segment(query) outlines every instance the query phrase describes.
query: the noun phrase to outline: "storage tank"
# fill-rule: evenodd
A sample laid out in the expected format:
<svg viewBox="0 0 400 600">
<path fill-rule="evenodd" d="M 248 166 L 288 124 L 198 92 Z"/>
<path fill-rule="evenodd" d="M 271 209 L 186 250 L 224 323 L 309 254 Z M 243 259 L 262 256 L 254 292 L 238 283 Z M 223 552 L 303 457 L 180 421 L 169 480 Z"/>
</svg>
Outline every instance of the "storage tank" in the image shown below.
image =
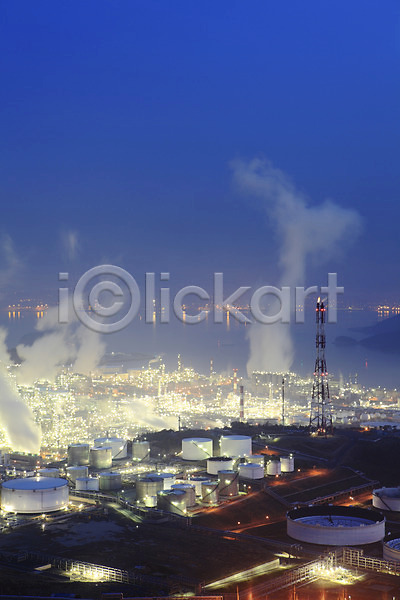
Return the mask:
<svg viewBox="0 0 400 600">
<path fill-rule="evenodd" d="M 238 472 L 231 470 L 222 470 L 218 472 L 218 492 L 219 498 L 229 497 L 238 495 L 238 488 L 239 476 Z"/>
<path fill-rule="evenodd" d="M 267 475 L 272 476 L 276 476 L 281 474 L 281 464 L 280 460 L 270 459 L 272 460 L 268 460 L 267 465 Z"/>
<path fill-rule="evenodd" d="M 145 477 L 150 477 L 157 478 L 161 480 L 164 486 L 160 489 L 171 489 L 171 487 L 176 481 L 175 475 L 172 473 L 148 473 Z"/>
<path fill-rule="evenodd" d="M 150 457 L 150 443 L 147 441 L 136 441 L 132 443 L 132 459 L 141 461 L 146 459 Z"/>
<path fill-rule="evenodd" d="M 74 484 L 75 484 L 77 478 L 88 477 L 88 467 L 86 466 L 70 466 L 72 467 L 67 467 L 66 471 L 67 475 L 67 479 Z"/>
<path fill-rule="evenodd" d="M 157 507 L 161 510 L 169 512 L 183 516 L 186 516 L 186 495 L 185 491 L 177 489 L 163 490 L 157 493 Z"/>
<path fill-rule="evenodd" d="M 400 511 L 400 487 L 391 488 L 387 488 L 383 487 L 383 488 L 373 490 L 372 495 L 372 503 L 374 507 L 381 510 L 385 510 L 397 512 Z"/>
<path fill-rule="evenodd" d="M 394 561 L 400 563 L 400 538 L 394 536 L 390 536 L 384 540 L 383 547 L 383 559 L 387 561 Z"/>
<path fill-rule="evenodd" d="M 246 462 L 249 463 L 258 464 L 264 468 L 265 464 L 265 456 L 261 454 L 257 455 L 254 454 L 252 455 L 244 457 L 246 458 Z"/>
<path fill-rule="evenodd" d="M 163 490 L 163 480 L 156 476 L 143 476 L 136 481 L 136 499 L 139 501 L 144 501 L 146 497 L 156 496 L 159 491 Z"/>
<path fill-rule="evenodd" d="M 217 475 L 219 470 L 232 470 L 235 462 L 233 458 L 227 457 L 214 457 L 207 460 L 207 473 L 211 475 Z"/>
<path fill-rule="evenodd" d="M 9 512 L 33 514 L 52 512 L 63 509 L 68 506 L 69 496 L 68 482 L 64 479 L 51 477 L 28 477 L 30 478 L 15 479 L 2 483 L 1 498 L 1 506 L 2 510 Z"/>
<path fill-rule="evenodd" d="M 81 443 L 74 443 L 68 446 L 68 465 L 73 466 L 89 465 L 89 444 Z"/>
<path fill-rule="evenodd" d="M 329 505 L 319 505 L 290 510 L 287 514 L 287 535 L 299 541 L 330 546 L 364 545 L 381 541 L 385 534 L 385 518 L 378 511 L 360 508 Z"/>
<path fill-rule="evenodd" d="M 144 499 L 144 505 L 149 508 L 153 508 L 157 507 L 157 496 L 146 496 Z"/>
<path fill-rule="evenodd" d="M 58 468 L 42 468 L 37 471 L 37 475 L 40 477 L 58 477 L 60 476 L 60 472 Z"/>
<path fill-rule="evenodd" d="M 112 491 L 113 490 L 117 490 L 121 489 L 122 485 L 122 479 L 120 473 L 112 472 L 103 472 L 99 474 L 99 486 L 100 490 L 106 491 L 108 490 Z"/>
<path fill-rule="evenodd" d="M 76 480 L 75 484 L 76 488 L 76 491 L 99 491 L 99 479 L 96 477 L 78 477 Z"/>
<path fill-rule="evenodd" d="M 96 447 L 90 449 L 90 465 L 95 469 L 106 469 L 111 468 L 112 464 L 112 447 Z"/>
<path fill-rule="evenodd" d="M 193 485 L 195 486 L 195 490 L 196 496 L 201 496 L 202 493 L 201 488 L 203 482 L 207 482 L 211 481 L 206 477 L 203 477 L 199 476 L 200 477 L 194 477 L 190 478 L 189 482 Z"/>
<path fill-rule="evenodd" d="M 187 460 L 194 461 L 198 461 L 205 460 L 213 456 L 213 443 L 212 439 L 200 437 L 196 438 L 186 438 L 182 439 L 182 459 Z"/>
<path fill-rule="evenodd" d="M 260 479 L 264 478 L 264 467 L 258 464 L 254 463 L 243 463 L 239 465 L 239 476 L 244 478 L 251 479 Z"/>
<path fill-rule="evenodd" d="M 94 440 L 94 447 L 110 447 L 112 450 L 112 459 L 114 460 L 122 459 L 127 457 L 127 441 L 121 438 L 115 437 L 102 437 Z"/>
<path fill-rule="evenodd" d="M 189 507 L 195 506 L 196 502 L 195 486 L 191 484 L 187 483 L 178 483 L 180 484 L 176 484 L 172 485 L 171 489 L 174 490 L 182 490 L 186 495 L 186 506 Z"/>
<path fill-rule="evenodd" d="M 280 458 L 281 470 L 282 473 L 286 473 L 293 472 L 295 468 L 294 462 L 294 458 L 292 454 L 291 454 L 287 456 L 281 456 Z"/>
<path fill-rule="evenodd" d="M 238 435 L 228 435 L 220 437 L 220 452 L 221 456 L 235 457 L 239 457 L 250 456 L 252 453 L 252 439 L 250 436 Z"/>
<path fill-rule="evenodd" d="M 203 482 L 201 488 L 202 486 L 202 502 L 206 504 L 214 504 L 218 503 L 218 481 L 214 481 L 212 482 Z"/>
</svg>

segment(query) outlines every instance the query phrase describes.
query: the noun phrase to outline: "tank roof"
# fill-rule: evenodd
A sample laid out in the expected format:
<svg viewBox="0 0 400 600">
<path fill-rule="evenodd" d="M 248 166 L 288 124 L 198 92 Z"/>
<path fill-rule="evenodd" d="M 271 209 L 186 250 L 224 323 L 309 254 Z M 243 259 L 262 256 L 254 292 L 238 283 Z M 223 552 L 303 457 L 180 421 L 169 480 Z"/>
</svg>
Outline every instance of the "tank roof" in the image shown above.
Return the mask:
<svg viewBox="0 0 400 600">
<path fill-rule="evenodd" d="M 2 487 L 9 489 L 22 490 L 40 490 L 56 488 L 61 487 L 68 485 L 67 481 L 65 479 L 46 477 L 26 477 L 28 478 L 23 478 L 11 480 L 2 483 Z"/>
<path fill-rule="evenodd" d="M 126 441 L 122 438 L 114 437 L 102 437 L 94 439 L 94 442 L 98 442 L 102 443 L 107 442 L 124 442 Z"/>
<path fill-rule="evenodd" d="M 211 438 L 201 437 L 192 437 L 190 438 L 184 438 L 183 437 L 182 442 L 192 442 L 197 443 L 208 442 L 212 442 L 212 440 Z"/>
<path fill-rule="evenodd" d="M 247 440 L 252 439 L 251 436 L 239 435 L 222 435 L 221 438 L 227 439 L 240 441 L 241 440 Z"/>
</svg>

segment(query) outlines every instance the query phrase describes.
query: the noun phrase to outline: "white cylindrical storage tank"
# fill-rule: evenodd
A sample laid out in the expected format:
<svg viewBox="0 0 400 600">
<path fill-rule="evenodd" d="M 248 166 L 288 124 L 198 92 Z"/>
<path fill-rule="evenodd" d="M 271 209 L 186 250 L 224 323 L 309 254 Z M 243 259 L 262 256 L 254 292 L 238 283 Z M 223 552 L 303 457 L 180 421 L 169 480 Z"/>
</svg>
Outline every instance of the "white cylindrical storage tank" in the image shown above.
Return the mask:
<svg viewBox="0 0 400 600">
<path fill-rule="evenodd" d="M 206 504 L 214 504 L 218 503 L 218 481 L 211 482 L 202 482 L 202 502 Z"/>
<path fill-rule="evenodd" d="M 104 469 L 111 468 L 112 464 L 112 447 L 96 447 L 90 449 L 90 465 L 95 469 Z"/>
<path fill-rule="evenodd" d="M 67 467 L 66 472 L 68 481 L 69 481 L 75 484 L 77 478 L 89 477 L 88 476 L 88 467 L 86 466 L 70 466 L 72 467 Z"/>
<path fill-rule="evenodd" d="M 239 476 L 244 478 L 251 479 L 260 479 L 264 478 L 264 467 L 258 464 L 254 463 L 243 463 L 239 465 Z"/>
<path fill-rule="evenodd" d="M 150 443 L 147 441 L 136 441 L 132 443 L 132 459 L 141 461 L 146 459 L 150 457 Z"/>
<path fill-rule="evenodd" d="M 3 483 L 1 493 L 1 506 L 2 510 L 9 512 L 32 514 L 52 512 L 63 509 L 68 506 L 69 496 L 68 482 L 64 479 L 51 477 L 30 477 L 21 479 L 14 479 Z"/>
<path fill-rule="evenodd" d="M 392 537 L 384 541 L 383 548 L 383 559 L 387 561 L 394 561 L 400 563 L 400 538 Z"/>
<path fill-rule="evenodd" d="M 196 496 L 201 496 L 202 492 L 201 487 L 203 482 L 209 482 L 210 480 L 206 477 L 202 477 L 198 476 L 200 477 L 194 477 L 189 480 L 190 483 L 195 486 L 195 490 Z"/>
<path fill-rule="evenodd" d="M 163 486 L 161 489 L 171 489 L 171 487 L 176 481 L 175 475 L 172 473 L 149 473 L 145 476 L 155 478 L 162 480 Z"/>
<path fill-rule="evenodd" d="M 146 496 L 144 499 L 144 503 L 146 507 L 150 508 L 154 508 L 157 507 L 157 496 Z"/>
<path fill-rule="evenodd" d="M 398 512 L 400 511 L 400 487 L 392 488 L 387 488 L 383 487 L 383 488 L 373 490 L 372 497 L 372 503 L 374 507 L 380 510 L 384 510 Z"/>
<path fill-rule="evenodd" d="M 58 468 L 42 468 L 37 471 L 37 475 L 40 477 L 58 477 L 60 476 L 60 472 Z"/>
<path fill-rule="evenodd" d="M 264 468 L 265 464 L 265 456 L 261 454 L 257 455 L 254 454 L 252 455 L 244 457 L 246 458 L 246 462 L 249 463 L 258 464 Z"/>
<path fill-rule="evenodd" d="M 239 457 L 250 456 L 252 453 L 252 439 L 250 436 L 236 435 L 228 435 L 220 437 L 220 452 L 221 456 L 235 457 Z"/>
<path fill-rule="evenodd" d="M 287 456 L 280 456 L 281 472 L 284 473 L 293 472 L 295 467 L 294 462 L 294 458 L 292 454 L 291 454 Z"/>
<path fill-rule="evenodd" d="M 235 462 L 233 458 L 227 457 L 214 457 L 207 460 L 207 473 L 211 475 L 217 475 L 219 470 L 232 470 Z"/>
<path fill-rule="evenodd" d="M 172 485 L 172 490 L 183 490 L 186 495 L 186 505 L 187 507 L 191 507 L 195 505 L 196 501 L 195 486 L 191 484 L 187 483 L 179 483 L 181 484 L 176 484 Z"/>
<path fill-rule="evenodd" d="M 186 516 L 186 495 L 185 491 L 177 489 L 163 490 L 157 493 L 157 507 L 162 510 L 183 516 Z"/>
<path fill-rule="evenodd" d="M 231 470 L 222 470 L 218 472 L 218 491 L 219 497 L 229 497 L 238 495 L 238 490 L 239 476 L 238 472 Z"/>
<path fill-rule="evenodd" d="M 198 461 L 205 460 L 213 456 L 213 443 L 212 439 L 199 437 L 197 438 L 186 438 L 182 439 L 182 459 L 187 460 L 194 461 Z"/>
<path fill-rule="evenodd" d="M 112 491 L 113 490 L 117 490 L 121 489 L 122 485 L 122 479 L 120 473 L 112 472 L 103 472 L 99 474 L 99 488 L 104 491 L 108 490 Z"/>
<path fill-rule="evenodd" d="M 327 505 L 319 505 L 290 510 L 287 514 L 287 535 L 299 541 L 328 546 L 337 546 L 360 545 L 373 543 L 383 540 L 385 533 L 385 518 L 378 511 L 354 507 Z"/>
<path fill-rule="evenodd" d="M 276 476 L 281 474 L 281 464 L 280 460 L 270 459 L 272 460 L 268 460 L 267 465 L 267 475 L 272 476 Z"/>
<path fill-rule="evenodd" d="M 102 438 L 98 438 L 94 440 L 94 447 L 110 447 L 112 450 L 112 459 L 115 460 L 122 459 L 127 457 L 127 441 L 121 438 L 115 437 L 104 437 Z"/>
<path fill-rule="evenodd" d="M 77 478 L 75 483 L 76 487 L 76 491 L 99 491 L 99 479 L 96 477 L 81 477 Z"/>
<path fill-rule="evenodd" d="M 144 501 L 146 497 L 151 497 L 156 496 L 159 491 L 163 490 L 163 480 L 158 477 L 144 476 L 136 481 L 136 499 L 139 501 Z"/>
<path fill-rule="evenodd" d="M 74 443 L 68 446 L 68 465 L 73 466 L 89 465 L 89 444 L 83 443 Z"/>
</svg>

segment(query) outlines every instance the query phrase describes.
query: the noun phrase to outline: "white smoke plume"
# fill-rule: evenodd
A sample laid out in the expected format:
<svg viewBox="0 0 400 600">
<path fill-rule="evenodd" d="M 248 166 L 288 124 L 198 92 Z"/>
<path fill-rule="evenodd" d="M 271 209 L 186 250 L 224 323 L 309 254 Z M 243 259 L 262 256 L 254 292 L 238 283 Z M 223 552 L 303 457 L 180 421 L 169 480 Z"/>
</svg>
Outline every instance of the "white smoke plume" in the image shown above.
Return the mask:
<svg viewBox="0 0 400 600">
<path fill-rule="evenodd" d="M 156 411 L 154 405 L 154 400 L 151 398 L 137 398 L 127 407 L 125 409 L 127 416 L 131 418 L 132 422 L 136 425 L 149 428 L 149 430 L 172 429 L 177 429 L 178 423 L 177 417 L 159 415 Z"/>
<path fill-rule="evenodd" d="M 4 329 L 0 329 L 0 422 L 1 426 L 5 431 L 11 447 L 15 451 L 30 452 L 35 453 L 39 451 L 40 445 L 40 430 L 35 422 L 33 413 L 20 397 L 6 369 L 6 365 L 9 361 L 9 357 L 6 346 L 5 341 L 7 333 Z"/>
<path fill-rule="evenodd" d="M 80 324 L 73 310 L 68 311 L 71 317 L 69 324 L 59 324 L 58 319 L 58 308 L 54 307 L 49 309 L 46 315 L 37 324 L 36 329 L 40 335 L 31 346 L 22 344 L 17 346 L 17 353 L 23 361 L 18 371 L 18 383 L 28 385 L 38 380 L 44 380 L 53 381 L 64 365 L 70 365 L 75 373 L 88 374 L 96 368 L 105 351 L 105 344 L 102 340 L 100 335 Z"/>
<path fill-rule="evenodd" d="M 61 238 L 62 246 L 67 259 L 71 261 L 76 259 L 79 253 L 80 249 L 80 243 L 78 233 L 75 231 L 70 230 L 62 233 Z"/>
<path fill-rule="evenodd" d="M 317 205 L 311 205 L 307 197 L 296 188 L 286 174 L 272 165 L 268 160 L 255 159 L 249 162 L 236 161 L 232 164 L 234 173 L 234 180 L 244 192 L 253 194 L 263 200 L 263 207 L 275 229 L 280 245 L 280 265 L 281 269 L 280 286 L 305 286 L 306 270 L 309 260 L 326 262 L 336 255 L 351 240 L 358 236 L 361 226 L 360 216 L 353 210 L 341 207 L 329 200 Z M 271 325 L 258 324 L 251 325 L 249 334 L 250 348 L 250 356 L 247 367 L 249 373 L 256 370 L 275 372 L 288 372 L 293 362 L 293 345 L 289 324 L 278 323 Z M 272 314 L 276 312 L 274 307 Z"/>
</svg>

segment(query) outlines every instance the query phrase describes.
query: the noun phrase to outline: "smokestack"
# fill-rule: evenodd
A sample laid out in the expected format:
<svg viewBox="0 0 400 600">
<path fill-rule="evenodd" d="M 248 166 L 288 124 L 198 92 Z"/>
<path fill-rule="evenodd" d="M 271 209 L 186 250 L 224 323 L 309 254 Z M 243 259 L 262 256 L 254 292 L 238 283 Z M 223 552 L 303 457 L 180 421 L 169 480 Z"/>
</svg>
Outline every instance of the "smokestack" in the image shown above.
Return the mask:
<svg viewBox="0 0 400 600">
<path fill-rule="evenodd" d="M 238 369 L 233 369 L 233 374 L 234 372 L 233 379 L 233 391 L 236 392 L 237 392 L 238 382 L 237 375 Z"/>
<path fill-rule="evenodd" d="M 240 422 L 243 422 L 244 420 L 244 387 L 242 384 L 240 387 Z"/>
<path fill-rule="evenodd" d="M 282 380 L 282 425 L 284 428 L 285 424 L 285 385 L 285 381 L 283 377 Z"/>
</svg>

